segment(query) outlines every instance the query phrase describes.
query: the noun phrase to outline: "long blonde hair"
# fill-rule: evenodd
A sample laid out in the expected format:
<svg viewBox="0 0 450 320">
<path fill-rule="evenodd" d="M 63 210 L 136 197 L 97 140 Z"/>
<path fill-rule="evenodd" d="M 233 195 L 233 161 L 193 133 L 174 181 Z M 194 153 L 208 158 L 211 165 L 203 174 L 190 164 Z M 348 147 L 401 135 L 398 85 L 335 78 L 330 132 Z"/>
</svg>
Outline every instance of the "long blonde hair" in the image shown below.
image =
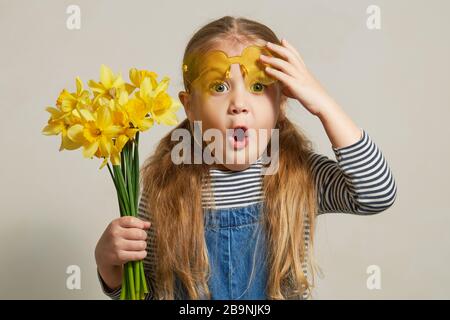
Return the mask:
<svg viewBox="0 0 450 320">
<path fill-rule="evenodd" d="M 183 128 L 193 133 L 189 121 L 187 118 L 160 140 L 154 152 L 145 162 L 141 170 L 141 179 L 142 191 L 147 197 L 147 211 L 150 216 L 155 234 L 154 245 L 156 265 L 152 279 L 153 297 L 157 299 L 174 299 L 176 281 L 180 281 L 189 299 L 212 298 L 207 284 L 210 270 L 204 234 L 204 219 L 202 205 L 202 184 L 206 176 L 208 190 L 212 190 L 209 183 L 209 167 L 205 164 L 174 164 L 171 159 L 171 150 L 179 142 L 171 140 L 172 131 Z M 265 200 L 263 219 L 263 226 L 267 235 L 268 281 L 266 291 L 268 299 L 301 299 L 304 294 L 310 295 L 314 282 L 314 273 L 310 282 L 305 272 L 306 261 L 311 266 L 312 261 L 311 257 L 317 204 L 315 187 L 308 158 L 312 150 L 312 144 L 305 136 L 285 115 L 284 107 L 281 111 L 276 127 L 279 131 L 279 167 L 276 174 L 263 176 L 263 189 Z M 269 41 L 275 43 L 280 43 L 274 32 L 264 25 L 248 19 L 226 16 L 209 23 L 197 31 L 187 45 L 183 59 L 193 51 L 206 52 L 218 39 L 233 39 L 239 41 Z M 188 90 L 188 84 L 184 78 L 184 87 Z M 194 138 L 190 150 L 194 150 Z"/>
</svg>

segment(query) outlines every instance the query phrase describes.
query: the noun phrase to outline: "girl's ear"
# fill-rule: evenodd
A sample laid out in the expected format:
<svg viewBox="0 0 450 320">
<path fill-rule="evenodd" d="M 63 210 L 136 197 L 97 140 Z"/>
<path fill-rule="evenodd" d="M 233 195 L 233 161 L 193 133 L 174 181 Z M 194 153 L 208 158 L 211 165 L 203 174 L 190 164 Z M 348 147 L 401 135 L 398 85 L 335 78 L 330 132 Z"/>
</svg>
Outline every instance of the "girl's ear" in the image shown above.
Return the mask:
<svg viewBox="0 0 450 320">
<path fill-rule="evenodd" d="M 179 99 L 183 105 L 185 110 L 185 112 L 190 121 L 192 121 L 192 112 L 190 106 L 191 106 L 190 101 L 190 94 L 184 91 L 180 91 L 178 95 Z"/>
</svg>

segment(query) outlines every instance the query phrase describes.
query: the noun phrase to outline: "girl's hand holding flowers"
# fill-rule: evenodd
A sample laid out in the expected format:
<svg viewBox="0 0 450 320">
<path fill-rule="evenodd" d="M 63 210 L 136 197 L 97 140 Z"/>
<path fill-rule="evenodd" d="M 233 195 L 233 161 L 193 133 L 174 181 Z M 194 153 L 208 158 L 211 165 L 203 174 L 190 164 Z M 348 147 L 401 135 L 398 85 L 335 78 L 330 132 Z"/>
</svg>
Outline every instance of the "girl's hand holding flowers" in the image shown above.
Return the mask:
<svg viewBox="0 0 450 320">
<path fill-rule="evenodd" d="M 123 216 L 112 221 L 105 230 L 97 244 L 95 251 L 95 257 L 99 272 L 105 282 L 110 289 L 114 289 L 122 284 L 122 265 L 132 261 L 141 261 L 147 256 L 146 245 L 147 234 L 145 230 L 150 228 L 150 222 L 141 220 L 135 217 L 129 216 Z"/>
</svg>

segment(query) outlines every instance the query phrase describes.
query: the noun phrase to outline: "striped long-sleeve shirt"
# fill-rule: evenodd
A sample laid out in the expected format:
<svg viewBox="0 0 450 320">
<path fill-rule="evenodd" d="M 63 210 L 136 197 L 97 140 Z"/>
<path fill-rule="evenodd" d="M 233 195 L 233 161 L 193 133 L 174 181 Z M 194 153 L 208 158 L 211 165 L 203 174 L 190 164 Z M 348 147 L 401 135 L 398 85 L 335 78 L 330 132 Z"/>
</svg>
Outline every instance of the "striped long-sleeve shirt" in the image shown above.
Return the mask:
<svg viewBox="0 0 450 320">
<path fill-rule="evenodd" d="M 337 160 L 330 160 L 327 156 L 315 153 L 311 154 L 310 159 L 312 166 L 312 171 L 318 198 L 318 214 L 329 213 L 348 213 L 362 215 L 369 215 L 381 212 L 392 206 L 396 198 L 397 190 L 396 184 L 391 171 L 382 153 L 364 129 L 361 129 L 362 138 L 352 145 L 340 148 L 331 147 Z M 217 208 L 222 208 L 244 206 L 264 200 L 261 170 L 263 163 L 259 160 L 246 169 L 241 171 L 210 169 L 213 197 Z M 144 268 L 150 287 L 152 282 L 156 261 L 154 252 L 155 244 L 155 234 L 152 226 L 148 231 L 147 256 L 144 260 Z M 103 292 L 112 299 L 119 299 L 121 288 L 114 290 L 109 289 L 98 274 Z M 140 198 L 138 218 L 145 220 L 151 218 L 145 210 L 147 202 L 144 194 Z M 210 207 L 213 199 L 206 195 L 206 187 L 203 188 L 202 204 L 204 208 Z M 306 225 L 305 236 L 305 243 L 308 243 L 309 235 L 309 225 Z M 306 274 L 306 260 L 303 265 L 303 269 Z M 146 299 L 151 299 L 151 295 L 147 294 Z"/>
</svg>

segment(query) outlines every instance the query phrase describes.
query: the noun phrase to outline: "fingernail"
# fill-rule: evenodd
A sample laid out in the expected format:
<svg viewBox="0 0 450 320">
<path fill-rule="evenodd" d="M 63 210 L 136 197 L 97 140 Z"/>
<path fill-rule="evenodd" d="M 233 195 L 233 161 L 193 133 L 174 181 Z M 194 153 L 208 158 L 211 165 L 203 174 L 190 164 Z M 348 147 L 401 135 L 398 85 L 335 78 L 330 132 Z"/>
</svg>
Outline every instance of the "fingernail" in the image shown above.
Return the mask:
<svg viewBox="0 0 450 320">
<path fill-rule="evenodd" d="M 271 46 L 273 44 L 271 42 L 267 42 L 266 45 L 267 46 Z"/>
</svg>

